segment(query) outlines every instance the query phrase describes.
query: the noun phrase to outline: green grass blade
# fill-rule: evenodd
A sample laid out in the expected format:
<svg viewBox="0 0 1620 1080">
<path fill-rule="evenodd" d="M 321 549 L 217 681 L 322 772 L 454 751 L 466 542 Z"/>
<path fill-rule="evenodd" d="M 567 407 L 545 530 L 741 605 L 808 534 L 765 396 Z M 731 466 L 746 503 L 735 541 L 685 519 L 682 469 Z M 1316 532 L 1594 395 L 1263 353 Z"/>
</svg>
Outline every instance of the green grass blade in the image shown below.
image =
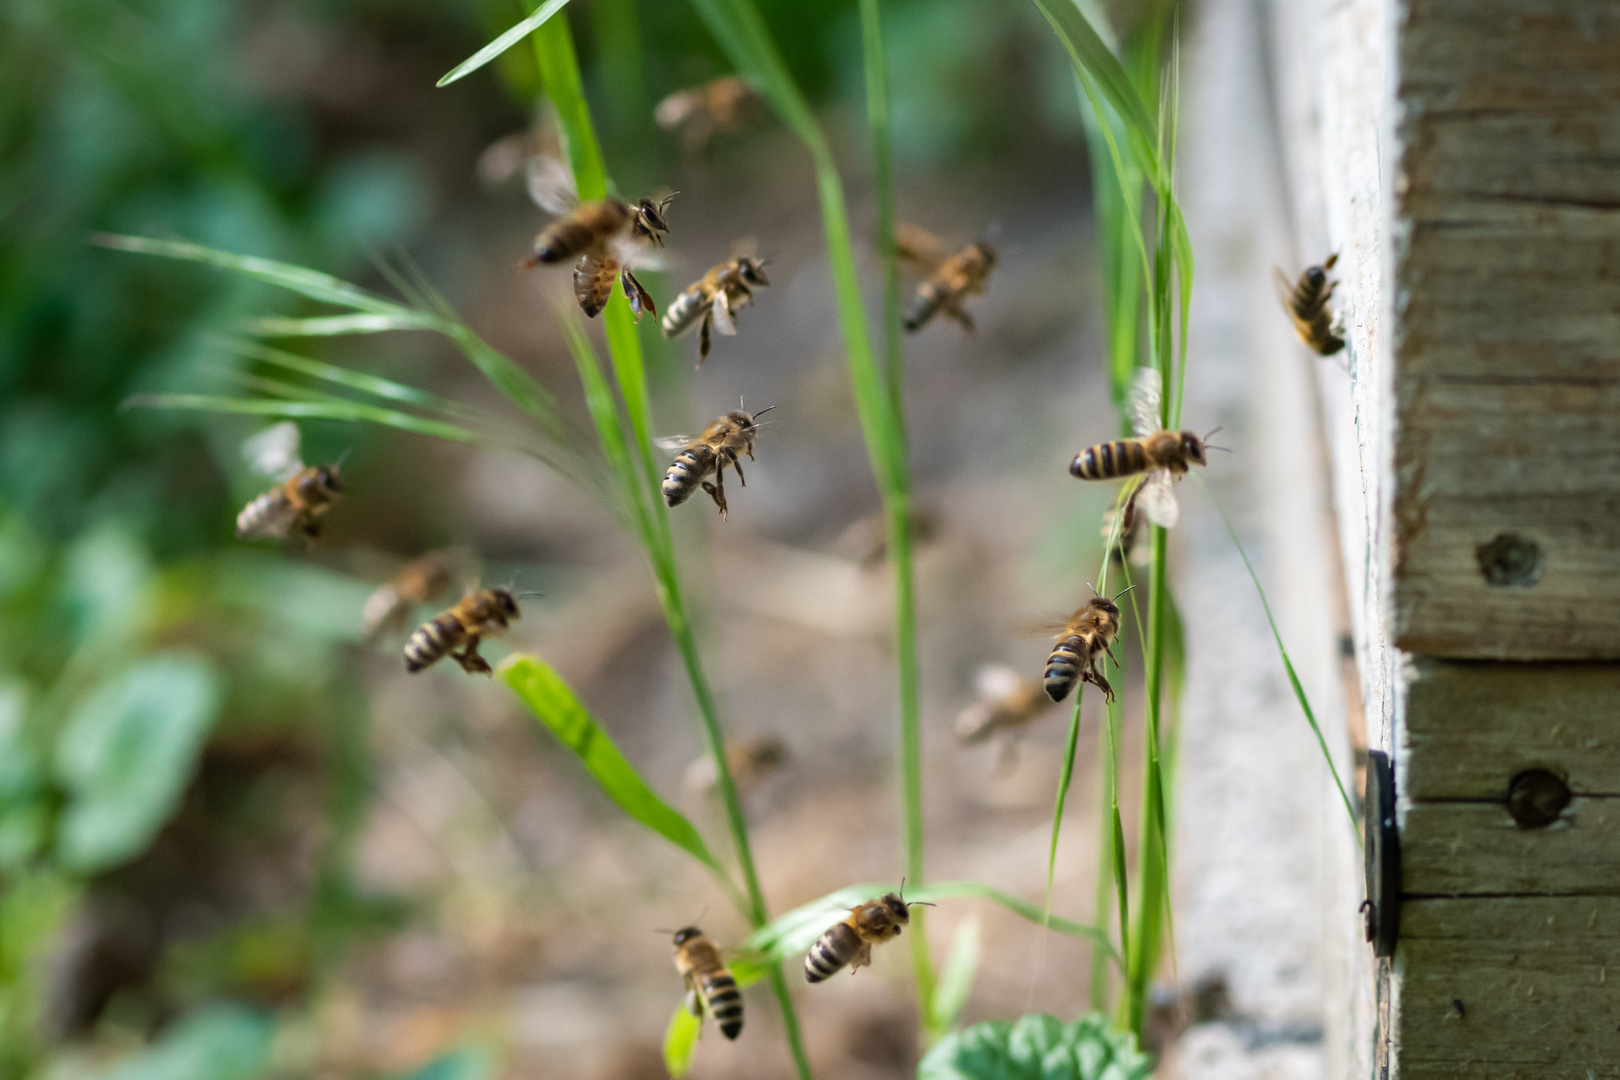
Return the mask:
<svg viewBox="0 0 1620 1080">
<path fill-rule="evenodd" d="M 639 485 L 621 416 L 592 346 L 572 312 L 558 311 L 557 318 L 574 359 L 585 396 L 587 406 L 597 430 L 600 444 L 617 481 L 616 492 L 619 502 L 625 506 L 629 524 L 633 527 L 644 545 L 650 548 L 656 544 L 656 537 L 645 501 L 635 496 Z"/>
<path fill-rule="evenodd" d="M 688 1074 L 692 1056 L 701 1033 L 702 1017 L 693 1015 L 684 1003 L 677 1006 L 667 1027 L 663 1044 L 663 1057 L 666 1069 L 673 1080 L 680 1080 Z"/>
<path fill-rule="evenodd" d="M 547 0 L 538 10 L 506 31 L 438 80 L 436 86 L 441 88 L 453 83 L 488 64 L 552 18 L 565 7 L 569 0 Z"/>
<path fill-rule="evenodd" d="M 262 317 L 244 320 L 243 331 L 258 337 L 321 337 L 359 335 L 406 330 L 436 329 L 435 320 L 414 312 L 396 314 L 366 313 L 337 316 L 309 317 Z"/>
<path fill-rule="evenodd" d="M 574 752 L 600 790 L 635 820 L 681 848 L 707 867 L 730 895 L 738 895 L 728 876 L 690 820 L 663 801 L 644 781 L 573 692 L 551 667 L 537 657 L 517 654 L 500 663 L 495 673 L 564 746 Z"/>
<path fill-rule="evenodd" d="M 1256 572 L 1226 512 L 1202 478 L 1191 474 L 1217 511 L 1250 576 L 1262 605 L 1293 692 L 1314 735 L 1340 795 L 1352 828 L 1356 829 L 1356 815 L 1327 743 L 1283 642 L 1265 592 Z"/>
<path fill-rule="evenodd" d="M 468 419 L 494 419 L 482 410 L 457 402 L 381 377 L 355 371 L 283 350 L 248 342 L 226 341 L 226 345 L 241 356 L 386 400 L 434 411 L 444 416 Z"/>
<path fill-rule="evenodd" d="M 952 944 L 941 970 L 934 1001 L 933 1030 L 943 1033 L 952 1028 L 971 994 L 979 963 L 981 950 L 980 920 L 975 916 L 969 916 L 959 923 L 953 936 Z"/>
<path fill-rule="evenodd" d="M 486 441 L 475 433 L 459 426 L 422 418 L 397 411 L 337 400 L 283 400 L 249 399 L 193 394 L 138 394 L 126 400 L 124 408 L 180 409 L 265 416 L 288 419 L 316 419 L 369 423 L 456 442 L 482 444 Z"/>
<path fill-rule="evenodd" d="M 903 395 L 903 341 L 901 319 L 901 277 L 895 237 L 896 212 L 893 181 L 892 146 L 887 66 L 882 31 L 881 0 L 860 0 L 860 11 L 868 122 L 872 132 L 874 172 L 873 181 L 877 207 L 876 243 L 883 270 L 883 315 L 884 366 L 888 379 L 889 391 L 897 422 L 904 426 Z"/>
</svg>

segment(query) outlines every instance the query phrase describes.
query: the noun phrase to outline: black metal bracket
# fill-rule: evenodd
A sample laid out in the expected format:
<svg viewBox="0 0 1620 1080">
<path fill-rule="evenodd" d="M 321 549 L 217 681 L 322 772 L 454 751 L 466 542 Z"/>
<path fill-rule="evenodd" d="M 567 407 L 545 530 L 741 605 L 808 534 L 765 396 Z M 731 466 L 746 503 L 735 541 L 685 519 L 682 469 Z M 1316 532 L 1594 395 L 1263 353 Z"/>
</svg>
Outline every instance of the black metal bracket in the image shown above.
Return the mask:
<svg viewBox="0 0 1620 1080">
<path fill-rule="evenodd" d="M 1392 761 L 1386 752 L 1369 750 L 1363 811 L 1366 899 L 1361 907 L 1365 915 L 1367 940 L 1372 943 L 1375 955 L 1381 958 L 1394 957 L 1399 933 L 1401 877 L 1399 836 L 1396 826 L 1395 782 Z"/>
</svg>

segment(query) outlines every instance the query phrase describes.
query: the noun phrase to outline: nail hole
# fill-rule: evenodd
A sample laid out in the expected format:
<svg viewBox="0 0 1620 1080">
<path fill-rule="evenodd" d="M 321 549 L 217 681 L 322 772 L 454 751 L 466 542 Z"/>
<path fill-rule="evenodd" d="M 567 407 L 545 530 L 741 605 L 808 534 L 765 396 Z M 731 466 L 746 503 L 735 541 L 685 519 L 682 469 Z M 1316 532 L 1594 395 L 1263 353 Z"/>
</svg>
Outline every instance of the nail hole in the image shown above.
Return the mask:
<svg viewBox="0 0 1620 1080">
<path fill-rule="evenodd" d="M 1522 587 L 1534 586 L 1540 579 L 1544 569 L 1544 557 L 1539 545 L 1532 540 L 1512 533 L 1502 533 L 1487 543 L 1476 546 L 1476 556 L 1480 569 L 1488 584 L 1501 587 L 1509 586 Z"/>
<path fill-rule="evenodd" d="M 1570 802 L 1572 795 L 1562 778 L 1546 770 L 1535 769 L 1519 773 L 1512 780 L 1507 802 L 1508 811 L 1521 829 L 1543 828 L 1553 823 Z"/>
</svg>

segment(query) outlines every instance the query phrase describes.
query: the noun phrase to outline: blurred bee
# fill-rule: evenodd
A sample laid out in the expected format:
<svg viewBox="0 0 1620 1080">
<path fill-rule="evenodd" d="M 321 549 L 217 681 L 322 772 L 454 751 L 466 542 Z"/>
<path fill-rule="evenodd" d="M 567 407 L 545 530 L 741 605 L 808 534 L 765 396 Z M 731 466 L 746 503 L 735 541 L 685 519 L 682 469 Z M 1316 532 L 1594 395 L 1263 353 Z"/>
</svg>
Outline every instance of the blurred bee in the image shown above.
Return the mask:
<svg viewBox="0 0 1620 1080">
<path fill-rule="evenodd" d="M 778 736 L 766 734 L 736 741 L 728 741 L 725 746 L 725 756 L 728 768 L 739 791 L 746 793 L 756 788 L 784 765 L 788 757 L 786 744 Z M 685 784 L 688 789 L 699 792 L 712 791 L 719 780 L 712 756 L 704 754 L 692 762 L 685 774 Z"/>
<path fill-rule="evenodd" d="M 1141 367 L 1132 390 L 1131 406 L 1136 437 L 1098 444 L 1085 449 L 1071 461 L 1070 473 L 1084 480 L 1105 480 L 1150 473 L 1147 479 L 1130 498 L 1151 523 L 1168 529 L 1174 526 L 1180 516 L 1172 482 L 1187 472 L 1192 464 L 1206 465 L 1205 449 L 1225 449 L 1209 446 L 1206 441 L 1190 431 L 1171 431 L 1160 428 L 1161 381 L 1157 369 Z"/>
<path fill-rule="evenodd" d="M 735 76 L 727 76 L 670 94 L 655 107 L 655 119 L 659 127 L 667 131 L 682 130 L 686 150 L 696 153 L 706 149 L 715 131 L 737 131 L 746 116 L 759 102 L 758 96 L 744 80 Z"/>
<path fill-rule="evenodd" d="M 700 279 L 692 284 L 671 303 L 662 320 L 662 330 L 666 338 L 678 337 L 700 321 L 700 357 L 697 367 L 701 368 L 711 348 L 711 326 L 725 336 L 734 336 L 737 332 L 733 314 L 753 303 L 753 287 L 768 287 L 770 283 L 764 272 L 765 260 L 749 255 L 740 254 L 712 268 Z"/>
<path fill-rule="evenodd" d="M 504 632 L 511 621 L 520 617 L 517 601 L 513 593 L 505 589 L 482 589 L 469 591 L 460 602 L 420 626 L 405 643 L 404 652 L 406 670 L 413 673 L 422 670 L 448 655 L 470 674 L 491 674 L 490 665 L 477 653 L 481 640 Z"/>
<path fill-rule="evenodd" d="M 716 1021 L 727 1040 L 736 1040 L 743 1026 L 743 1006 L 740 991 L 733 976 L 723 963 L 719 950 L 710 939 L 694 926 L 677 931 L 673 938 L 675 949 L 674 962 L 687 987 L 686 1006 L 691 1014 L 700 1018 L 706 1010 Z"/>
<path fill-rule="evenodd" d="M 655 303 L 633 274 L 634 268 L 652 268 L 654 262 L 646 256 L 648 247 L 661 245 L 668 228 L 664 213 L 674 194 L 656 203 L 646 197 L 632 206 L 614 197 L 579 203 L 570 172 L 557 159 L 542 155 L 529 159 L 529 191 L 538 206 L 559 217 L 535 238 L 532 254 L 519 265 L 525 268 L 562 262 L 579 256 L 574 272 L 575 297 L 588 317 L 594 317 L 605 307 L 617 278 L 638 320 L 648 312 L 656 316 Z"/>
<path fill-rule="evenodd" d="M 890 893 L 851 908 L 849 917 L 829 928 L 815 943 L 808 952 L 805 963 L 806 978 L 810 983 L 820 982 L 835 974 L 847 964 L 854 974 L 859 968 L 870 964 L 872 947 L 898 937 L 909 921 L 909 906 L 919 906 L 904 901 L 900 893 Z"/>
<path fill-rule="evenodd" d="M 727 464 L 735 469 L 740 483 L 747 486 L 740 464 L 740 454 L 746 454 L 753 460 L 753 449 L 760 426 L 758 417 L 771 410 L 772 406 L 752 415 L 741 409 L 731 412 L 712 423 L 699 437 L 675 436 L 658 440 L 658 445 L 667 450 L 679 450 L 662 483 L 662 490 L 667 506 L 674 507 L 685 501 L 700 486 L 713 498 L 723 520 L 729 515 L 723 488 L 723 474 Z M 713 471 L 716 483 L 710 484 L 705 479 Z"/>
<path fill-rule="evenodd" d="M 887 558 L 888 526 L 885 514 L 880 511 L 852 522 L 832 544 L 834 551 L 852 560 L 864 569 L 874 569 L 882 565 Z M 914 547 L 919 548 L 931 543 L 938 537 L 942 524 L 941 514 L 933 507 L 914 505 L 910 507 L 908 516 L 911 539 Z"/>
<path fill-rule="evenodd" d="M 465 561 L 461 553 L 453 548 L 426 554 L 407 564 L 389 581 L 380 586 L 366 601 L 362 614 L 366 635 L 371 638 L 399 629 L 413 607 L 431 600 L 448 588 L 457 569 Z"/>
<path fill-rule="evenodd" d="M 968 296 L 982 295 L 997 261 L 996 251 L 987 243 L 979 240 L 947 258 L 945 241 L 916 226 L 902 223 L 896 226 L 895 242 L 899 258 L 910 264 L 925 278 L 904 313 L 903 321 L 906 331 L 914 332 L 922 328 L 939 312 L 959 322 L 965 330 L 972 332 L 975 324 L 962 306 Z"/>
<path fill-rule="evenodd" d="M 243 443 L 243 453 L 255 471 L 278 480 L 278 485 L 248 503 L 236 518 L 236 536 L 241 539 L 268 537 L 281 538 L 296 530 L 311 542 L 318 538 L 322 519 L 343 495 L 339 464 L 306 467 L 299 456 L 300 435 L 297 426 L 289 420 L 265 429 Z"/>
<path fill-rule="evenodd" d="M 1057 642 L 1048 659 L 1043 676 L 1045 693 L 1056 703 L 1064 700 L 1078 681 L 1088 682 L 1098 687 L 1110 701 L 1114 694 L 1102 671 L 1101 658 L 1106 654 L 1112 659 L 1110 645 L 1120 630 L 1120 609 L 1114 600 L 1097 595 L 1072 615 L 1057 636 Z"/>
<path fill-rule="evenodd" d="M 1304 344 L 1322 356 L 1332 356 L 1344 348 L 1346 342 L 1334 329 L 1334 314 L 1327 304 L 1338 281 L 1329 279 L 1329 273 L 1336 264 L 1338 253 L 1333 253 L 1320 265 L 1308 267 L 1295 283 L 1291 283 L 1280 268 L 1273 267 L 1273 277 L 1278 297 L 1294 326 L 1297 335 Z"/>
<path fill-rule="evenodd" d="M 976 678 L 977 700 L 961 710 L 955 721 L 955 731 L 962 744 L 971 745 L 982 742 L 995 735 L 1014 735 L 1030 724 L 1051 706 L 1041 684 L 1024 678 L 1015 670 L 1005 665 L 987 665 L 980 669 Z"/>
</svg>

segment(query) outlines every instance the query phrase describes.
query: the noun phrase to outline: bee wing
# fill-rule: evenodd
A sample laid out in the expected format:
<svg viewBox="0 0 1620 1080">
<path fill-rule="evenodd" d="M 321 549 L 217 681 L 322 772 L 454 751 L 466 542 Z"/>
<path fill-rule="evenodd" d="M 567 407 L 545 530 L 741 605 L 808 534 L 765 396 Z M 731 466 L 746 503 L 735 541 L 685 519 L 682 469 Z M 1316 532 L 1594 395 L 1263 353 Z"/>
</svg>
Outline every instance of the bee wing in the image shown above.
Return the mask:
<svg viewBox="0 0 1620 1080">
<path fill-rule="evenodd" d="M 638 240 L 627 234 L 621 234 L 610 242 L 612 253 L 621 265 L 637 270 L 645 270 L 651 272 L 664 272 L 670 268 L 670 261 L 665 251 L 661 250 L 642 240 Z"/>
<path fill-rule="evenodd" d="M 732 336 L 736 335 L 737 331 L 731 312 L 727 289 L 722 288 L 717 291 L 712 307 L 714 327 L 721 335 Z"/>
<path fill-rule="evenodd" d="M 1157 470 L 1143 485 L 1137 496 L 1138 507 L 1151 523 L 1167 529 L 1173 528 L 1179 519 L 1179 508 L 1173 485 L 1173 479 L 1169 470 Z"/>
<path fill-rule="evenodd" d="M 605 245 L 597 244 L 581 257 L 574 271 L 574 283 L 576 299 L 587 316 L 593 318 L 601 312 L 610 297 L 620 266 L 617 258 Z"/>
<path fill-rule="evenodd" d="M 919 273 L 925 276 L 932 273 L 944 260 L 948 252 L 946 242 L 923 228 L 908 223 L 900 222 L 895 225 L 895 238 L 896 252 L 899 259 L 909 264 Z"/>
<path fill-rule="evenodd" d="M 975 681 L 975 689 L 980 698 L 993 701 L 1000 701 L 1014 696 L 1022 686 L 1023 679 L 1018 671 L 1005 664 L 992 664 L 981 667 L 977 673 Z"/>
<path fill-rule="evenodd" d="M 738 238 L 732 244 L 730 250 L 730 259 L 752 258 L 758 256 L 758 245 L 757 238 L 751 235 Z"/>
<path fill-rule="evenodd" d="M 1272 269 L 1272 279 L 1276 295 L 1283 308 L 1293 315 L 1293 299 L 1294 283 L 1289 279 L 1281 268 L 1274 265 Z"/>
<path fill-rule="evenodd" d="M 694 442 L 696 437 L 689 435 L 673 435 L 654 438 L 654 444 L 668 453 L 678 453 Z"/>
<path fill-rule="evenodd" d="M 244 456 L 254 471 L 280 481 L 288 480 L 304 468 L 300 455 L 300 434 L 297 425 L 291 421 L 283 421 L 265 429 L 245 441 L 242 448 Z"/>
<path fill-rule="evenodd" d="M 1129 405 L 1134 430 L 1138 436 L 1145 436 L 1161 429 L 1162 384 L 1158 370 L 1152 367 L 1141 367 L 1138 371 L 1131 390 Z"/>
<path fill-rule="evenodd" d="M 580 204 L 571 172 L 559 159 L 546 154 L 536 154 L 528 160 L 526 171 L 528 191 L 532 200 L 542 209 L 555 216 L 566 216 Z"/>
<path fill-rule="evenodd" d="M 701 96 L 692 90 L 681 90 L 670 94 L 659 102 L 654 113 L 656 123 L 661 129 L 672 130 L 680 126 L 701 105 Z"/>
</svg>

